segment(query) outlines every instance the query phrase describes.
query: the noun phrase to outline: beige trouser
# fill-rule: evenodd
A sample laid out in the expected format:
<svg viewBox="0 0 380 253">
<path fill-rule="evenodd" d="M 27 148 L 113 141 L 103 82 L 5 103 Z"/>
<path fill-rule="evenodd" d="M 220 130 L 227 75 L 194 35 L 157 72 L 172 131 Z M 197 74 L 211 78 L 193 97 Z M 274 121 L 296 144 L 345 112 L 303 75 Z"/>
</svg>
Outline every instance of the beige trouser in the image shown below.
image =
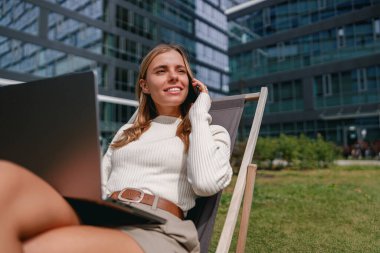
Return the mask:
<svg viewBox="0 0 380 253">
<path fill-rule="evenodd" d="M 121 230 L 127 233 L 136 240 L 143 250 L 147 253 L 158 253 L 162 252 L 169 253 L 200 253 L 200 246 L 196 229 L 192 221 L 188 220 L 182 220 L 170 213 L 159 209 L 153 210 L 151 206 L 139 203 L 132 203 L 137 206 L 162 217 L 168 221 L 165 224 L 159 225 L 150 224 L 133 226 L 125 226 L 121 227 Z"/>
</svg>

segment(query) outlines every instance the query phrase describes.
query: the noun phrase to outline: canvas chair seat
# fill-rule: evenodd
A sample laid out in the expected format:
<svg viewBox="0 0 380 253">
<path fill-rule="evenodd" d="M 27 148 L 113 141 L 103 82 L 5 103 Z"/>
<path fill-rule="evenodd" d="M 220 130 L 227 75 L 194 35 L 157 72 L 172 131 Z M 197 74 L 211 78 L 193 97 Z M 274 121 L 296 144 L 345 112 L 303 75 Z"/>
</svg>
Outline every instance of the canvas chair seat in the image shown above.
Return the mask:
<svg viewBox="0 0 380 253">
<path fill-rule="evenodd" d="M 197 199 L 195 207 L 188 212 L 187 218 L 193 221 L 197 228 L 201 246 L 201 252 L 208 252 L 208 248 L 210 243 L 215 220 L 222 192 L 222 191 L 210 197 L 201 197 Z M 239 123 L 243 112 L 245 101 L 244 95 L 242 95 L 231 98 L 224 97 L 227 99 L 225 100 L 213 100 L 210 112 L 212 119 L 212 124 L 216 125 L 220 125 L 226 128 L 230 135 L 231 141 L 231 154 L 237 137 Z"/>
<path fill-rule="evenodd" d="M 235 188 L 226 220 L 218 245 L 217 252 L 228 252 L 231 242 L 233 233 L 236 223 L 244 192 L 245 192 L 243 208 L 243 215 L 241 223 L 248 223 L 248 218 L 251 206 L 256 167 L 250 165 L 256 144 L 267 97 L 267 88 L 263 87 L 258 93 L 245 94 L 234 96 L 230 96 L 214 99 L 210 111 L 212 118 L 212 124 L 223 126 L 229 132 L 231 139 L 231 154 L 236 141 L 239 125 L 246 101 L 258 101 L 250 132 L 239 173 Z M 193 221 L 197 228 L 199 238 L 201 246 L 201 253 L 207 253 L 209 248 L 216 216 L 222 192 L 222 191 L 210 197 L 202 197 L 197 199 L 195 207 L 189 211 L 187 218 Z M 245 224 L 240 227 L 237 252 L 244 252 L 246 237 L 248 226 Z"/>
</svg>

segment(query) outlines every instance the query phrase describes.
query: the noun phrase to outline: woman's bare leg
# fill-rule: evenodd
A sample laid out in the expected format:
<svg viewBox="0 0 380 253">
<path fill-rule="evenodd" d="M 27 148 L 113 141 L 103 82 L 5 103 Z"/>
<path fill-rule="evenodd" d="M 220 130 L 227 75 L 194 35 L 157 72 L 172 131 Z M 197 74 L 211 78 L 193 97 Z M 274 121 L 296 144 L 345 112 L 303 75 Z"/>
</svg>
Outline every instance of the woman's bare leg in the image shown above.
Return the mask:
<svg viewBox="0 0 380 253">
<path fill-rule="evenodd" d="M 75 253 L 102 253 L 106 252 L 119 253 L 123 253 L 127 252 L 134 253 L 143 253 L 143 251 L 134 239 L 133 239 L 127 234 L 121 231 L 114 229 L 79 225 L 81 226 L 71 226 L 54 229 L 35 237 L 24 243 L 24 247 L 25 253 L 68 253 L 66 252 Z"/>
<path fill-rule="evenodd" d="M 48 230 L 64 226 L 74 225 L 78 225 L 79 221 L 77 216 L 71 207 L 51 186 L 41 179 L 30 172 L 15 164 L 5 161 L 0 161 L 0 252 L 22 252 L 22 241 L 33 237 Z"/>
</svg>

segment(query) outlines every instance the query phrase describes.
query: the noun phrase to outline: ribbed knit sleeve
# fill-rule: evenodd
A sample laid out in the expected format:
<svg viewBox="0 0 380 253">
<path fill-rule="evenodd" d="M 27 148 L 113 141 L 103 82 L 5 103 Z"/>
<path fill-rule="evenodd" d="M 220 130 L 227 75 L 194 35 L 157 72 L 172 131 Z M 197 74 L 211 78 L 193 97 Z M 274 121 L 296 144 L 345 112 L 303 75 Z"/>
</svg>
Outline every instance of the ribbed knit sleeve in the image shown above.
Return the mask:
<svg viewBox="0 0 380 253">
<path fill-rule="evenodd" d="M 208 112 L 210 108 L 211 104 L 209 95 L 205 93 L 201 93 L 191 108 L 189 113 L 192 129 L 189 137 L 190 139 L 190 143 L 187 161 L 187 173 L 188 179 L 195 193 L 199 196 L 209 196 L 218 192 L 224 188 L 230 183 L 232 175 L 232 169 L 229 161 L 230 157 L 230 137 L 226 129 L 221 126 L 215 125 L 210 125 L 211 121 L 211 117 Z"/>
<path fill-rule="evenodd" d="M 102 161 L 101 176 L 101 184 L 103 197 L 104 197 L 111 193 L 107 188 L 106 185 L 112 170 L 112 156 L 114 149 L 110 147 L 109 146 L 106 152 L 103 157 Z M 132 126 L 132 124 L 126 124 L 120 128 L 114 137 L 111 143 L 120 138 L 123 133 L 124 130 Z"/>
</svg>

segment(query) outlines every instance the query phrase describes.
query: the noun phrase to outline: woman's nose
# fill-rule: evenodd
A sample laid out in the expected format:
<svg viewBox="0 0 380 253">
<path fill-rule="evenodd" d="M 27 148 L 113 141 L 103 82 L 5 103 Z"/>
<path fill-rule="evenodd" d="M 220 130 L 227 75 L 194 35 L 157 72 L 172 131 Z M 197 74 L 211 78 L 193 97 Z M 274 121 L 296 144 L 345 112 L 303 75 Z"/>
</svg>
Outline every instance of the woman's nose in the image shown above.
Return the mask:
<svg viewBox="0 0 380 253">
<path fill-rule="evenodd" d="M 178 79 L 178 73 L 177 72 L 172 70 L 173 71 L 169 71 L 169 77 L 170 81 L 177 81 Z"/>
</svg>

